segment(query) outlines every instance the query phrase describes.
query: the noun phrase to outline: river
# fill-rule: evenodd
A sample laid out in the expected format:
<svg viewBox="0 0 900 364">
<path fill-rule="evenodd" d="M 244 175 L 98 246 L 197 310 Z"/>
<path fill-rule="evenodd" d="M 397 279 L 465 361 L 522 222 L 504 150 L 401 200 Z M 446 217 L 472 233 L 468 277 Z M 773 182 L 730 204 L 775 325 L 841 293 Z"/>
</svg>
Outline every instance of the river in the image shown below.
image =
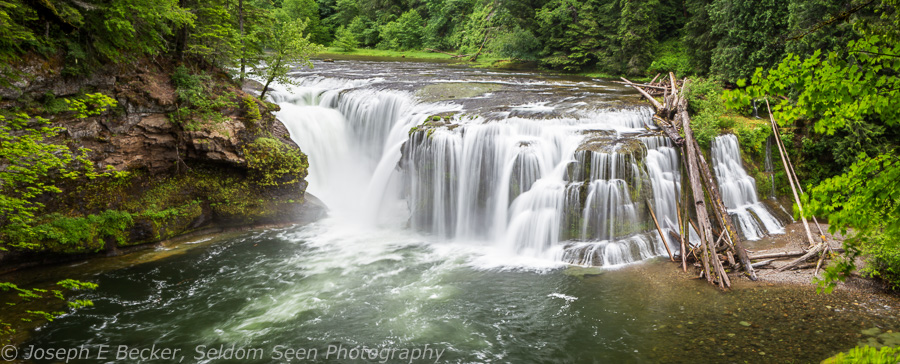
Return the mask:
<svg viewBox="0 0 900 364">
<path fill-rule="evenodd" d="M 288 354 L 295 362 L 508 362 L 513 363 L 744 362 L 817 362 L 866 338 L 863 329 L 899 330 L 895 299 L 844 292 L 818 296 L 813 289 L 735 280 L 735 289 L 722 293 L 667 263 L 666 244 L 647 221 L 651 207 L 665 229 L 676 228 L 675 206 L 680 190 L 679 158 L 673 148 L 654 130 L 648 108 L 639 104 L 632 90 L 601 80 L 518 71 L 498 71 L 432 63 L 340 60 L 295 72 L 299 87 L 278 86 L 271 96 L 282 108 L 278 115 L 310 159 L 309 191 L 330 207 L 329 218 L 309 225 L 218 236 L 193 244 L 182 244 L 123 258 L 111 258 L 49 270 L 24 280 L 32 283 L 68 277 L 98 282 L 99 290 L 77 296 L 96 303 L 39 328 L 21 348 L 89 347 L 93 362 L 115 362 L 118 347 L 179 349 L 184 362 L 283 362 Z M 102 344 L 110 346 L 106 361 L 95 357 Z M 264 354 L 252 360 L 237 360 L 237 353 Z M 752 234 L 764 234 L 762 223 Z"/>
</svg>

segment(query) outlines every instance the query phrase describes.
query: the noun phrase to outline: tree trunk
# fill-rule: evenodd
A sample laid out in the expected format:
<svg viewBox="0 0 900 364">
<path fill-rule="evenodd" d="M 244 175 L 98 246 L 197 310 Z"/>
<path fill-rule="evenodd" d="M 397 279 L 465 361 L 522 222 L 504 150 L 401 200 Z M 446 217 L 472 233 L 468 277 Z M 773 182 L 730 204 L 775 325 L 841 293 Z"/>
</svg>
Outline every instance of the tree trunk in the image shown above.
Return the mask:
<svg viewBox="0 0 900 364">
<path fill-rule="evenodd" d="M 782 147 L 773 114 L 772 114 L 768 99 L 766 99 L 766 102 L 772 128 L 777 143 L 779 147 L 779 151 L 786 173 L 787 178 L 795 198 L 805 230 L 811 247 L 815 243 L 810 230 L 808 222 L 805 217 L 801 202 L 797 193 L 787 160 L 786 151 Z"/>
<path fill-rule="evenodd" d="M 662 230 L 659 225 L 652 206 L 648 200 L 646 200 L 646 203 L 651 216 L 660 236 L 670 258 L 670 260 L 675 261 L 673 255 Z"/>
<path fill-rule="evenodd" d="M 704 197 L 697 158 L 698 152 L 693 148 L 696 145 L 690 125 L 690 120 L 687 110 L 687 100 L 682 98 L 677 106 L 678 110 L 676 117 L 681 119 L 681 125 L 683 125 L 686 142 L 684 146 L 686 150 L 690 183 L 698 221 L 702 252 L 701 260 L 708 282 L 713 283 L 715 274 L 719 288 L 724 289 L 730 286 L 730 281 L 725 273 L 721 263 L 715 255 L 714 247 L 710 246 L 714 239 Z M 674 80 L 674 76 L 670 74 L 672 79 L 674 100 L 678 100 Z"/>
<path fill-rule="evenodd" d="M 240 62 L 240 80 L 241 86 L 242 88 L 245 76 L 245 52 L 244 29 L 244 21 L 243 0 L 238 0 L 238 14 L 239 22 L 240 42 L 241 46 L 240 53 L 241 51 Z"/>
</svg>

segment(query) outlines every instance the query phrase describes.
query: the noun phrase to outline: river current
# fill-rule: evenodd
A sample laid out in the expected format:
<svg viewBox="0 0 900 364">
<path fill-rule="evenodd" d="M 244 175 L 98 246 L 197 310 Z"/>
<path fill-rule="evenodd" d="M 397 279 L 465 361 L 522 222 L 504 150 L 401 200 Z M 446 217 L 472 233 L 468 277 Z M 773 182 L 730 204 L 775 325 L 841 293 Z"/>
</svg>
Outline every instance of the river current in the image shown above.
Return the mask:
<svg viewBox="0 0 900 364">
<path fill-rule="evenodd" d="M 96 303 L 41 327 L 22 348 L 88 347 L 91 362 L 137 362 L 127 357 L 129 349 L 179 349 L 178 357 L 144 361 L 217 363 L 221 362 L 450 363 L 816 362 L 867 339 L 864 329 L 898 330 L 895 302 L 879 296 L 859 296 L 846 292 L 818 296 L 813 289 L 737 281 L 733 291 L 720 292 L 667 263 L 666 244 L 677 253 L 679 245 L 662 240 L 646 216 L 651 207 L 665 229 L 678 229 L 674 212 L 680 193 L 679 157 L 650 123 L 649 112 L 627 88 L 599 80 L 514 71 L 504 72 L 430 63 L 339 60 L 295 73 L 299 87 L 278 86 L 271 98 L 283 108 L 278 115 L 310 160 L 310 191 L 329 207 L 329 217 L 309 225 L 224 235 L 132 256 L 127 264 L 92 263 L 60 268 L 29 279 L 35 283 L 64 276 L 97 282 L 99 290 L 78 296 Z M 754 198 L 728 207 L 756 219 L 748 238 L 780 232 L 781 224 L 738 209 L 741 205 L 764 209 Z M 717 176 L 736 175 L 736 188 L 753 188 L 746 175 L 725 166 L 735 147 L 717 156 Z M 106 360 L 94 355 L 107 344 Z M 126 359 L 116 357 L 124 345 Z"/>
</svg>

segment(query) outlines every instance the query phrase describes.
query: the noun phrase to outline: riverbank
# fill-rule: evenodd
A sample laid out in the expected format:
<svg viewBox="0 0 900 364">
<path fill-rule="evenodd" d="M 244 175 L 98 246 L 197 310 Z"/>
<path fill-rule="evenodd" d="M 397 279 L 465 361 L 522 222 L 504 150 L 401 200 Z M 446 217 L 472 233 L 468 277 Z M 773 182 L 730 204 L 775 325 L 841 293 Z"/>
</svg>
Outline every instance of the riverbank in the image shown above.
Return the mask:
<svg viewBox="0 0 900 364">
<path fill-rule="evenodd" d="M 456 58 L 451 54 L 422 50 L 399 51 L 367 48 L 359 48 L 349 52 L 343 51 L 336 47 L 328 47 L 326 51 L 317 55 L 316 59 L 338 59 L 371 60 L 414 61 L 449 63 L 489 69 L 538 71 L 545 73 L 593 78 L 618 80 L 620 76 L 596 71 L 589 71 L 573 73 L 566 73 L 540 68 L 536 62 L 521 61 L 501 58 L 489 55 L 480 55 L 474 63 L 469 57 L 462 57 Z M 635 81 L 649 81 L 651 78 L 631 77 Z"/>
<path fill-rule="evenodd" d="M 797 252 L 804 250 L 808 246 L 806 232 L 801 222 L 795 222 L 785 226 L 785 234 L 768 236 L 757 241 L 745 241 L 750 256 L 766 254 Z M 824 261 L 816 276 L 815 267 L 809 268 L 780 271 L 776 269 L 786 265 L 798 257 L 792 257 L 783 259 L 777 259 L 765 267 L 757 269 L 757 275 L 760 281 L 801 286 L 815 287 L 814 278 L 822 276 L 824 268 L 830 263 L 830 259 Z M 872 294 L 895 294 L 889 291 L 884 282 L 862 276 L 857 272 L 846 279 L 846 281 L 837 283 L 836 290 Z M 821 224 L 832 249 L 842 248 L 842 243 L 846 237 L 839 233 L 833 234 L 828 233 L 828 224 Z M 811 224 L 814 237 L 819 237 L 815 225 Z M 861 267 L 864 263 L 863 259 L 859 259 L 856 266 Z M 815 264 L 817 260 L 810 260 L 807 265 Z M 762 259 L 755 262 L 764 261 Z"/>
</svg>

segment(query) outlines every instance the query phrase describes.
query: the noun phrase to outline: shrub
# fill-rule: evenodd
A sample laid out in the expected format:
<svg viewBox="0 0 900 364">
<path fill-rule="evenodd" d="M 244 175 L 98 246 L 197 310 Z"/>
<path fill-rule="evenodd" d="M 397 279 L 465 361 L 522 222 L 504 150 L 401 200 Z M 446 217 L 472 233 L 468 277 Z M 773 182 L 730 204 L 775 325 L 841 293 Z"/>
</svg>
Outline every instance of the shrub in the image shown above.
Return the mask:
<svg viewBox="0 0 900 364">
<path fill-rule="evenodd" d="M 335 40 L 333 44 L 336 47 L 345 52 L 350 52 L 355 50 L 359 46 L 359 42 L 357 39 L 355 34 L 347 27 L 342 26 L 335 32 Z"/>
<path fill-rule="evenodd" d="M 388 23 L 381 27 L 381 33 L 382 41 L 378 46 L 382 48 L 397 50 L 408 50 L 421 48 L 424 30 L 424 20 L 418 12 L 413 9 L 404 13 L 396 20 Z"/>
<path fill-rule="evenodd" d="M 541 48 L 540 40 L 535 37 L 531 31 L 516 27 L 515 29 L 502 33 L 492 41 L 491 46 L 492 51 L 501 56 L 512 59 L 528 61 L 532 61 L 537 60 L 537 55 Z"/>
<path fill-rule="evenodd" d="M 685 76 L 691 73 L 690 60 L 687 53 L 678 39 L 672 39 L 672 40 L 661 43 L 656 47 L 655 56 L 653 61 L 647 70 L 647 74 L 651 76 L 660 73 L 664 75 L 670 72 L 675 72 L 675 74 Z M 707 84 L 712 84 L 712 82 L 707 82 Z"/>
<path fill-rule="evenodd" d="M 174 70 L 171 76 L 172 83 L 175 88 L 179 106 L 177 110 L 169 115 L 170 120 L 181 125 L 187 130 L 198 130 L 204 126 L 213 123 L 220 123 L 228 118 L 219 111 L 225 108 L 237 107 L 236 103 L 232 101 L 237 96 L 232 92 L 216 94 L 213 82 L 209 75 L 190 73 L 186 67 L 180 66 Z"/>
<path fill-rule="evenodd" d="M 823 361 L 822 364 L 844 364 L 857 363 L 880 364 L 894 364 L 900 361 L 900 348 L 892 347 L 887 347 L 877 348 L 869 346 L 858 346 L 846 352 L 840 353 Z"/>
<path fill-rule="evenodd" d="M 272 138 L 258 138 L 244 148 L 245 157 L 249 168 L 254 171 L 254 178 L 259 185 L 279 185 L 292 184 L 298 182 L 307 175 L 308 162 L 306 155 L 297 149 Z"/>
</svg>

